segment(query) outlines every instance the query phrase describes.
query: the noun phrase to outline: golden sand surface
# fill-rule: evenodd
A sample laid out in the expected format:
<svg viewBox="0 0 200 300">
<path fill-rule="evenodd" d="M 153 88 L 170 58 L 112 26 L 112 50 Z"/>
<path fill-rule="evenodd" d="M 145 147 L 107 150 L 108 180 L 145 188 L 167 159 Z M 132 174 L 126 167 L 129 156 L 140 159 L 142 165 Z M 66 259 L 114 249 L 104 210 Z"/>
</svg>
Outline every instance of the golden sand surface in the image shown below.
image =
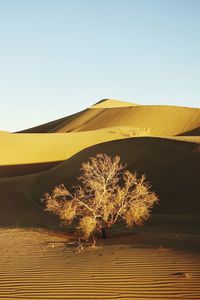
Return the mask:
<svg viewBox="0 0 200 300">
<path fill-rule="evenodd" d="M 178 107 L 179 106 L 138 105 L 131 105 L 126 103 L 108 99 L 103 102 L 104 106 L 102 107 L 94 106 L 71 116 L 66 117 L 22 131 L 20 132 L 33 133 L 43 133 L 52 132 L 56 133 L 60 132 L 89 131 L 97 129 L 101 129 L 111 127 L 131 127 L 139 133 L 148 133 L 148 135 L 157 136 L 191 135 L 200 135 L 200 108 Z M 110 104 L 112 101 L 112 107 Z"/>
<path fill-rule="evenodd" d="M 80 299 L 168 299 L 200 299 L 200 258 L 199 253 L 184 248 L 178 249 L 179 241 L 172 242 L 175 247 L 164 246 L 167 239 L 167 234 L 154 235 L 148 234 L 148 239 L 139 234 L 130 234 L 121 238 L 115 236 L 104 243 L 99 240 L 96 248 L 88 246 L 79 252 L 70 236 L 51 234 L 46 230 L 32 229 L 15 229 L 5 228 L 0 230 L 1 255 L 0 260 L 0 299 Z M 177 238 L 183 241 L 184 234 Z M 194 241 L 197 236 L 192 236 Z M 188 236 L 185 237 L 187 243 Z"/>
<path fill-rule="evenodd" d="M 16 133 L 0 132 L 0 284 L 0 299 L 53 299 L 167 299 L 200 299 L 200 258 L 199 254 L 200 244 L 199 225 L 200 207 L 200 108 L 164 106 L 147 106 L 110 99 L 104 99 L 91 107 L 73 115 L 69 116 Z M 124 231 L 117 227 L 105 242 L 99 239 L 97 248 L 85 247 L 84 251 L 78 252 L 72 235 L 54 232 L 59 223 L 56 218 L 48 215 L 41 203 L 41 198 L 46 191 L 50 191 L 56 185 L 63 183 L 70 187 L 74 186 L 82 162 L 99 153 L 105 153 L 112 156 L 118 155 L 131 171 L 146 175 L 160 200 L 153 210 L 153 216 L 159 216 L 153 227 L 147 223 L 147 229 L 138 233 Z M 165 219 L 164 230 L 162 224 Z"/>
<path fill-rule="evenodd" d="M 31 216 L 33 210 L 35 219 L 41 213 L 40 199 L 45 191 L 49 191 L 58 183 L 73 184 L 78 175 L 81 163 L 97 153 L 106 153 L 110 155 L 120 155 L 122 160 L 130 170 L 145 174 L 160 198 L 160 204 L 156 209 L 162 213 L 192 213 L 200 211 L 199 190 L 200 144 L 200 109 L 170 106 L 148 106 L 133 104 L 111 99 L 104 99 L 91 107 L 81 112 L 17 133 L 0 133 L 0 219 L 3 224 L 7 224 L 12 221 L 12 225 L 17 221 L 25 222 L 26 216 Z M 10 214 L 10 206 L 14 208 Z M 188 199 L 190 199 L 190 205 L 188 208 Z"/>
</svg>

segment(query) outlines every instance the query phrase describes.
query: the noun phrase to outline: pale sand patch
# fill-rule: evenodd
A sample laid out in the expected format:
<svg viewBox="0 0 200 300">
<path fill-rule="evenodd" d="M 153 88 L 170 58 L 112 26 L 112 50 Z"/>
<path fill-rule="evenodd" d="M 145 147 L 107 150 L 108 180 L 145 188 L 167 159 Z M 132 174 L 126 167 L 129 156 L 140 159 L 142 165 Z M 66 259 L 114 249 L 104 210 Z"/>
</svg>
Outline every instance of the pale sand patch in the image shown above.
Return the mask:
<svg viewBox="0 0 200 300">
<path fill-rule="evenodd" d="M 27 229 L 0 229 L 0 242 L 1 246 L 0 267 L 0 299 L 121 299 L 200 299 L 200 258 L 199 253 L 189 251 L 158 247 L 158 245 L 138 244 L 138 240 L 134 243 L 134 235 L 128 236 L 129 245 L 124 243 L 120 238 L 111 239 L 110 243 L 102 245 L 100 241 L 98 248 L 87 248 L 78 254 L 73 244 L 67 244 L 68 238 L 64 236 L 50 235 L 45 232 Z M 116 244 L 111 243 L 113 239 Z"/>
<path fill-rule="evenodd" d="M 106 129 L 92 131 L 64 133 L 27 134 L 0 134 L 0 166 L 8 166 L 24 164 L 29 164 L 62 161 L 67 159 L 84 149 L 93 145 L 99 144 L 104 142 L 121 139 L 125 138 L 124 133 L 119 131 L 114 132 Z"/>
</svg>

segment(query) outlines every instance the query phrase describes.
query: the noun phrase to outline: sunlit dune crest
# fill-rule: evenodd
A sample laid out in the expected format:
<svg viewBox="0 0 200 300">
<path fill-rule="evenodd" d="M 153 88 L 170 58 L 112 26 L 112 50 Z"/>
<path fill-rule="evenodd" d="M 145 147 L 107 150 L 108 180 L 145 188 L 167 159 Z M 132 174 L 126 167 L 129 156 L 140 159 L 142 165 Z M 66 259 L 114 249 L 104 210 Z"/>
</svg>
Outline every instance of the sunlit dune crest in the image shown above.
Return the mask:
<svg viewBox="0 0 200 300">
<path fill-rule="evenodd" d="M 200 196 L 199 192 L 200 178 L 199 174 L 200 164 L 200 109 L 174 106 L 147 106 L 110 99 L 103 99 L 89 108 L 75 114 L 16 133 L 0 132 L 0 222 L 2 226 L 0 233 L 1 252 L 0 261 L 0 299 L 123 299 L 199 299 L 200 260 L 196 249 L 200 247 L 199 230 Z M 94 249 L 89 248 L 82 253 L 76 253 L 72 235 L 56 234 L 42 228 L 55 228 L 58 224 L 58 220 L 44 212 L 40 201 L 43 194 L 63 182 L 69 187 L 76 185 L 81 163 L 99 153 L 105 153 L 111 156 L 119 155 L 130 171 L 145 174 L 160 200 L 153 210 L 153 217 L 145 230 L 138 233 L 118 226 L 110 235 L 109 240 L 104 242 L 98 240 L 99 246 Z M 22 228 L 9 229 L 11 227 L 25 227 L 38 228 L 34 230 Z"/>
<path fill-rule="evenodd" d="M 112 99 L 103 99 L 101 100 L 95 104 L 90 107 L 90 108 L 94 109 L 103 108 L 110 108 L 123 107 L 127 107 L 134 106 L 138 105 L 138 104 L 126 102 L 120 100 Z"/>
<path fill-rule="evenodd" d="M 156 191 L 161 195 L 162 199 L 157 209 L 164 213 L 179 209 L 179 203 L 184 202 L 179 211 L 187 211 L 186 201 L 190 196 L 194 204 L 188 211 L 194 211 L 200 207 L 200 203 L 197 199 L 199 181 L 198 170 L 200 163 L 199 149 L 200 137 L 199 131 L 200 127 L 200 109 L 168 106 L 147 106 L 137 105 L 127 106 L 126 102 L 108 99 L 100 101 L 97 105 L 108 104 L 108 108 L 88 109 L 73 115 L 17 133 L 9 134 L 0 133 L 1 140 L 0 145 L 0 192 L 4 197 L 0 204 L 5 206 L 5 201 L 9 203 L 15 201 L 26 201 L 27 194 L 33 203 L 38 200 L 43 192 L 50 189 L 56 184 L 75 180 L 81 162 L 87 160 L 90 156 L 100 152 L 114 155 L 119 154 L 132 170 L 141 173 L 145 173 Z M 110 108 L 111 104 L 118 107 Z"/>
<path fill-rule="evenodd" d="M 55 133 L 85 131 L 114 127 L 132 127 L 137 130 L 146 130 L 153 136 L 162 136 L 187 135 L 200 135 L 200 109 L 174 106 L 160 106 L 152 105 L 154 106 L 134 105 L 125 105 L 120 101 L 120 107 L 118 106 L 118 100 L 116 105 L 95 109 L 89 108 L 71 116 L 66 117 L 22 131 L 20 132 L 29 133 Z M 104 101 L 99 104 L 107 103 L 107 100 Z M 113 99 L 111 103 L 116 102 Z"/>
</svg>

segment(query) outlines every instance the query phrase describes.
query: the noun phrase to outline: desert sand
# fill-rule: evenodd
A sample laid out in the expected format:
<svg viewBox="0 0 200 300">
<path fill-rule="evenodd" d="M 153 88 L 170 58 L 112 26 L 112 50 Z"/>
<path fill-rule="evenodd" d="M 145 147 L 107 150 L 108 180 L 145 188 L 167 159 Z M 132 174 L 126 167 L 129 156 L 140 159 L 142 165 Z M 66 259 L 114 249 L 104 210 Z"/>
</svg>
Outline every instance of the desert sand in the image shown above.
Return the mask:
<svg viewBox="0 0 200 300">
<path fill-rule="evenodd" d="M 199 254 L 200 244 L 199 220 L 200 212 L 200 178 L 199 174 L 200 164 L 200 108 L 164 106 L 147 106 L 109 99 L 104 99 L 89 108 L 70 116 L 15 133 L 0 132 L 0 242 L 1 246 L 0 265 L 0 299 L 156 299 L 200 299 L 200 258 Z M 136 233 L 116 227 L 110 234 L 108 241 L 99 240 L 96 248 L 86 247 L 83 252 L 77 253 L 73 235 L 67 232 L 57 234 L 58 220 L 44 212 L 40 200 L 44 192 L 49 191 L 56 185 L 62 183 L 69 185 L 76 183 L 76 178 L 79 174 L 79 168 L 81 163 L 97 153 L 106 153 L 110 155 L 120 155 L 130 170 L 145 173 L 154 190 L 159 195 L 160 201 L 153 211 L 152 223 L 148 223 Z"/>
<path fill-rule="evenodd" d="M 84 250 L 80 252 L 76 249 L 76 245 L 71 235 L 61 234 L 42 229 L 12 228 L 4 228 L 0 230 L 1 253 L 0 260 L 1 271 L 0 276 L 0 299 L 103 299 L 199 299 L 200 291 L 200 256 L 197 250 L 200 245 L 199 232 L 194 234 L 174 231 L 176 227 L 170 226 L 173 231 L 169 233 L 169 227 L 164 225 L 159 230 L 148 226 L 139 232 L 132 233 L 117 229 L 110 233 L 107 241 L 98 240 L 97 248 L 86 246 Z M 170 222 L 170 218 L 165 221 Z"/>
</svg>

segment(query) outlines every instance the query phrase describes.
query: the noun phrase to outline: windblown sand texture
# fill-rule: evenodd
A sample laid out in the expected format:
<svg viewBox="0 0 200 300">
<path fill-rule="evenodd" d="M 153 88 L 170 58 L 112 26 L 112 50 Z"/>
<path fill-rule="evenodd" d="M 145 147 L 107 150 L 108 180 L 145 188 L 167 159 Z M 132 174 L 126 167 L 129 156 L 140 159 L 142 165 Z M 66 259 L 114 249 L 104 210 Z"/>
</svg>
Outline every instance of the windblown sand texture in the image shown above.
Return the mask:
<svg viewBox="0 0 200 300">
<path fill-rule="evenodd" d="M 85 110 L 70 116 L 15 133 L 0 132 L 0 243 L 1 247 L 0 264 L 0 299 L 147 299 L 200 299 L 200 258 L 198 249 L 200 249 L 199 223 L 195 221 L 200 214 L 200 108 L 162 106 L 146 106 L 109 99 L 105 99 Z M 153 213 L 159 213 L 161 219 L 168 218 L 169 213 L 178 219 L 170 229 L 171 218 L 163 231 L 159 221 L 154 228 L 145 233 L 145 239 L 139 235 L 139 239 L 134 235 L 125 235 L 125 239 L 118 236 L 111 236 L 111 242 L 101 244 L 95 249 L 89 248 L 78 254 L 70 236 L 50 234 L 46 230 L 39 231 L 38 227 L 53 227 L 58 224 L 58 220 L 44 212 L 40 200 L 44 192 L 49 191 L 56 185 L 64 183 L 68 186 L 75 185 L 81 163 L 97 153 L 105 153 L 109 155 L 120 155 L 122 160 L 130 170 L 145 174 L 160 199 L 159 204 L 154 208 Z M 184 235 L 187 230 L 187 236 L 179 236 L 180 232 Z M 156 230 L 158 236 L 151 235 Z M 27 227 L 37 228 L 32 231 Z M 163 242 L 169 246 L 162 247 Z M 192 243 L 192 249 L 187 248 Z"/>
<path fill-rule="evenodd" d="M 154 246 L 138 247 L 135 245 L 101 245 L 96 248 L 88 248 L 80 253 L 77 252 L 71 244 L 67 244 L 67 239 L 62 237 L 51 236 L 44 232 L 35 231 L 20 229 L 5 229 L 0 231 L 1 252 L 0 261 L 1 268 L 0 277 L 0 299 L 29 299 L 33 300 L 38 299 L 74 299 L 78 300 L 87 299 L 136 299 L 140 300 L 149 299 L 179 299 L 184 300 L 199 299 L 200 293 L 200 256 L 196 253 L 190 253 L 186 251 L 174 250 Z M 135 239 L 135 237 L 130 236 L 129 238 Z"/>
</svg>

